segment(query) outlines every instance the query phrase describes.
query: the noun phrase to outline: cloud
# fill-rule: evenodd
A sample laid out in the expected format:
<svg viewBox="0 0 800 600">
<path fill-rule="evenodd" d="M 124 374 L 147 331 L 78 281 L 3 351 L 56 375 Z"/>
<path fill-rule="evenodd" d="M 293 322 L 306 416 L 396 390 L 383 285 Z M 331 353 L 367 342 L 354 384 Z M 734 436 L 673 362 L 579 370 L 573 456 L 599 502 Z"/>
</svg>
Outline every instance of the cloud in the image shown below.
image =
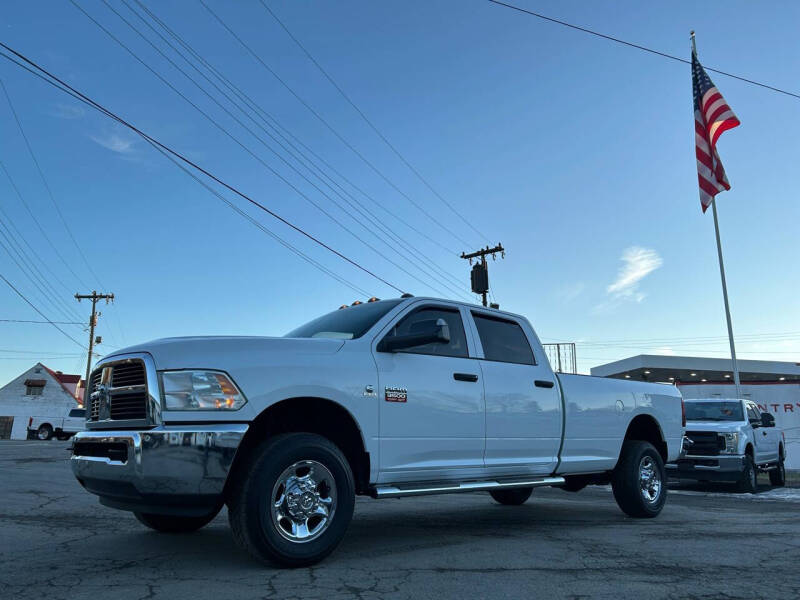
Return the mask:
<svg viewBox="0 0 800 600">
<path fill-rule="evenodd" d="M 577 282 L 561 286 L 556 292 L 556 297 L 563 302 L 571 302 L 578 298 L 585 290 L 585 284 L 582 282 Z"/>
<path fill-rule="evenodd" d="M 58 103 L 52 109 L 49 114 L 54 117 L 62 119 L 71 120 L 79 119 L 85 116 L 85 111 L 81 106 L 69 105 Z"/>
<path fill-rule="evenodd" d="M 606 291 L 612 298 L 630 300 L 640 302 L 645 298 L 645 294 L 639 291 L 639 284 L 643 278 L 661 266 L 663 261 L 659 254 L 654 250 L 633 246 L 624 250 L 621 257 L 623 264 L 619 270 L 616 280 L 608 286 Z"/>
<path fill-rule="evenodd" d="M 136 140 L 131 138 L 127 138 L 113 132 L 103 136 L 97 136 L 91 135 L 89 136 L 94 142 L 111 151 L 123 155 L 130 155 L 136 151 L 134 147 Z"/>
</svg>

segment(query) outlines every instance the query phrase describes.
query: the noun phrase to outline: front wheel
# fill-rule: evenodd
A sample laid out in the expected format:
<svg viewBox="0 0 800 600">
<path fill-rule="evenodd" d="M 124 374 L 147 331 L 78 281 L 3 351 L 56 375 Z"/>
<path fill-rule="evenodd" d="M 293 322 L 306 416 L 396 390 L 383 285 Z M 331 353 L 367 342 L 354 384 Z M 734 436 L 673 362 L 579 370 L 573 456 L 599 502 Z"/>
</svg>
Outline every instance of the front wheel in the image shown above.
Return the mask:
<svg viewBox="0 0 800 600">
<path fill-rule="evenodd" d="M 785 471 L 784 460 L 782 457 L 774 470 L 769 471 L 769 475 L 770 483 L 773 487 L 783 487 L 785 484 Z"/>
<path fill-rule="evenodd" d="M 521 505 L 529 499 L 533 491 L 533 487 L 526 487 L 524 488 L 520 488 L 492 490 L 490 492 L 491 497 L 497 502 L 503 505 L 510 505 L 514 506 Z"/>
<path fill-rule="evenodd" d="M 624 442 L 620 459 L 612 474 L 611 483 L 615 500 L 622 511 L 631 517 L 640 518 L 651 518 L 657 516 L 662 510 L 666 500 L 667 490 L 665 472 L 662 457 L 652 444 L 642 441 L 628 441 Z"/>
<path fill-rule="evenodd" d="M 164 533 L 187 533 L 195 531 L 205 526 L 215 518 L 219 511 L 216 510 L 207 515 L 196 517 L 192 517 L 165 515 L 148 513 L 133 513 L 137 520 L 148 527 L 156 531 Z"/>
<path fill-rule="evenodd" d="M 757 474 L 753 458 L 749 454 L 745 456 L 744 463 L 744 469 L 738 483 L 738 487 L 740 492 L 753 494 L 757 492 Z"/>
<path fill-rule="evenodd" d="M 48 424 L 42 424 L 37 431 L 37 439 L 45 441 L 51 439 L 53 435 L 53 431 L 52 427 Z"/>
<path fill-rule="evenodd" d="M 338 447 L 322 436 L 308 433 L 290 433 L 276 436 L 268 440 L 255 450 L 249 464 L 238 477 L 229 499 L 229 521 L 236 542 L 258 560 L 291 567 L 307 566 L 318 562 L 332 552 L 341 541 L 352 518 L 355 496 L 353 477 L 349 464 Z"/>
</svg>

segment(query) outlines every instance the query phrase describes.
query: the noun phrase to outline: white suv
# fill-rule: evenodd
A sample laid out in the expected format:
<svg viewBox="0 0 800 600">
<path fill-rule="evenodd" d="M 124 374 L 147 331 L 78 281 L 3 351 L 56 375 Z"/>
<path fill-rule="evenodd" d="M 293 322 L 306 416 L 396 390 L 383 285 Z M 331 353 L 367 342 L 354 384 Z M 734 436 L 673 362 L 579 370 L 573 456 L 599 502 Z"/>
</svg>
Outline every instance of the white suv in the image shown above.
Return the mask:
<svg viewBox="0 0 800 600">
<path fill-rule="evenodd" d="M 757 487 L 756 478 L 758 472 L 768 472 L 772 486 L 783 486 L 785 482 L 785 438 L 782 431 L 776 428 L 774 417 L 768 413 L 762 413 L 754 402 L 748 400 L 712 398 L 710 399 L 685 399 L 686 427 L 683 450 L 679 460 L 666 466 L 669 477 L 707 481 L 729 481 L 738 482 L 741 491 L 754 493 Z"/>
</svg>

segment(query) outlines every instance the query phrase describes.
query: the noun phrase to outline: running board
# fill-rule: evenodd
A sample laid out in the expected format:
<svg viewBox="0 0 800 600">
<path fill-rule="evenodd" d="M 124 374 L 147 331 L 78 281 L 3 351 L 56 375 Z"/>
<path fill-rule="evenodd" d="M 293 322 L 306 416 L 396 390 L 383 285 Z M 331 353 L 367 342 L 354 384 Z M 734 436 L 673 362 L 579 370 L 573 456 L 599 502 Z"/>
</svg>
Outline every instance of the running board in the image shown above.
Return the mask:
<svg viewBox="0 0 800 600">
<path fill-rule="evenodd" d="M 538 479 L 511 481 L 482 481 L 436 485 L 421 487 L 375 486 L 372 490 L 372 497 L 377 498 L 388 498 L 439 494 L 507 489 L 564 485 L 565 481 L 564 477 L 546 477 Z"/>
</svg>

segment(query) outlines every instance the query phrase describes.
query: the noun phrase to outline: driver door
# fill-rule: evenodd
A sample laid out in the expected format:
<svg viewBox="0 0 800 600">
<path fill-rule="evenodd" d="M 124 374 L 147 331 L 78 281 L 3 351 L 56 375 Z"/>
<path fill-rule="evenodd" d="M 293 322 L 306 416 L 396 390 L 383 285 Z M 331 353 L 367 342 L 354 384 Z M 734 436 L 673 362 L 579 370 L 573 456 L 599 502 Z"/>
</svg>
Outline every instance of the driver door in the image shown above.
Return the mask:
<svg viewBox="0 0 800 600">
<path fill-rule="evenodd" d="M 485 443 L 485 418 L 483 384 L 478 360 L 469 358 L 471 346 L 460 307 L 438 303 L 433 305 L 412 306 L 375 339 L 373 349 L 378 370 L 379 430 L 379 482 L 429 481 L 480 476 L 483 472 L 483 458 Z M 449 327 L 450 342 L 433 343 L 393 352 L 377 351 L 380 341 L 387 336 L 415 333 L 421 325 L 443 318 Z"/>
</svg>

